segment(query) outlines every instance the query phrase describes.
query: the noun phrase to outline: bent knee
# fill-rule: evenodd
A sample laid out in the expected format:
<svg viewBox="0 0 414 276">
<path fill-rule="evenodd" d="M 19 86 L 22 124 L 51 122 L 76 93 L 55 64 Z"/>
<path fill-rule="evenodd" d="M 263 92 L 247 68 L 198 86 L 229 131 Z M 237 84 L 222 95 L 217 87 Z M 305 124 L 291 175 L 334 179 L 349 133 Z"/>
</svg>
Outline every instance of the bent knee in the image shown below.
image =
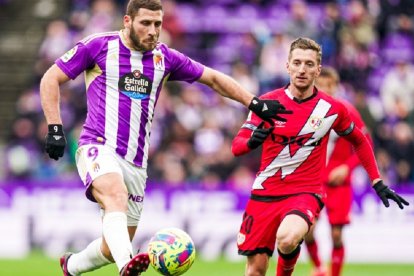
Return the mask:
<svg viewBox="0 0 414 276">
<path fill-rule="evenodd" d="M 102 197 L 102 201 L 101 201 L 103 209 L 107 211 L 115 210 L 124 211 L 127 209 L 128 201 L 128 193 L 123 191 L 121 191 L 117 192 L 111 193 Z"/>
<path fill-rule="evenodd" d="M 289 254 L 291 252 L 302 242 L 303 238 L 304 237 L 295 233 L 289 232 L 287 233 L 282 233 L 277 235 L 277 246 L 280 251 L 285 254 Z"/>
</svg>

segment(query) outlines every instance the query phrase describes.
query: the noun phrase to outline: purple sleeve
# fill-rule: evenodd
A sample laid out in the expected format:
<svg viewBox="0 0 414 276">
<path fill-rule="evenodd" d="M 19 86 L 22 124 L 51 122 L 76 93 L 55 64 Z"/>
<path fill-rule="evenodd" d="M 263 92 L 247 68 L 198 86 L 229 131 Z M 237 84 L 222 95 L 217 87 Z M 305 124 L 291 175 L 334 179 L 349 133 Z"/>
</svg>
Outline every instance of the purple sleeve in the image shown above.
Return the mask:
<svg viewBox="0 0 414 276">
<path fill-rule="evenodd" d="M 191 83 L 198 80 L 201 76 L 204 70 L 204 66 L 200 63 L 193 60 L 180 52 L 173 49 L 169 49 L 169 53 L 172 65 L 170 75 L 168 79 L 170 81 L 176 81 L 174 80 L 185 81 Z"/>
<path fill-rule="evenodd" d="M 88 52 L 88 47 L 83 44 L 79 42 L 71 49 L 62 56 L 55 61 L 55 63 L 69 78 L 74 79 L 86 69 L 92 67 L 93 63 Z"/>
</svg>

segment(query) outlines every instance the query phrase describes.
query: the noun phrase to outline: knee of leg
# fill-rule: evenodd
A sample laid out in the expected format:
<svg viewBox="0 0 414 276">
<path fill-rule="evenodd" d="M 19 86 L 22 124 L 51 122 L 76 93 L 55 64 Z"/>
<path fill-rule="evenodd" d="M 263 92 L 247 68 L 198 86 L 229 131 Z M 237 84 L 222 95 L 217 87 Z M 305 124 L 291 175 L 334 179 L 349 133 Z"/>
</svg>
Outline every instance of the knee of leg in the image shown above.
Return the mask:
<svg viewBox="0 0 414 276">
<path fill-rule="evenodd" d="M 125 191 L 113 191 L 109 193 L 107 197 L 105 197 L 105 201 L 103 202 L 105 210 L 110 209 L 122 210 L 126 210 L 127 209 L 128 201 L 128 193 Z"/>
<path fill-rule="evenodd" d="M 124 205 L 127 206 L 128 198 L 128 192 L 126 191 L 119 191 L 113 195 L 113 201 L 120 205 Z"/>
<path fill-rule="evenodd" d="M 291 252 L 298 246 L 299 242 L 293 235 L 288 235 L 281 235 L 277 237 L 277 243 L 279 251 L 285 254 L 289 254 Z"/>
<path fill-rule="evenodd" d="M 332 240 L 335 247 L 337 247 L 342 246 L 342 231 L 339 229 L 333 229 L 332 234 Z"/>
</svg>

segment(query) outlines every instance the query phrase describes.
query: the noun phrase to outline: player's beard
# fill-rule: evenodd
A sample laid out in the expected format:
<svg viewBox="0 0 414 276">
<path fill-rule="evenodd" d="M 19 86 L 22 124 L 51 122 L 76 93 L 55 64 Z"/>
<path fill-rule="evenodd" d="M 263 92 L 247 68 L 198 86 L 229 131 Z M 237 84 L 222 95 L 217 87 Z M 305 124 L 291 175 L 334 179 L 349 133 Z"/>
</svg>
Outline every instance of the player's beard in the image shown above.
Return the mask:
<svg viewBox="0 0 414 276">
<path fill-rule="evenodd" d="M 143 42 L 142 44 L 139 38 L 136 34 L 135 29 L 131 25 L 130 33 L 129 37 L 133 45 L 134 49 L 135 49 L 141 52 L 150 51 L 154 49 L 156 44 L 155 42 L 154 45 L 155 46 L 146 46 Z"/>
</svg>

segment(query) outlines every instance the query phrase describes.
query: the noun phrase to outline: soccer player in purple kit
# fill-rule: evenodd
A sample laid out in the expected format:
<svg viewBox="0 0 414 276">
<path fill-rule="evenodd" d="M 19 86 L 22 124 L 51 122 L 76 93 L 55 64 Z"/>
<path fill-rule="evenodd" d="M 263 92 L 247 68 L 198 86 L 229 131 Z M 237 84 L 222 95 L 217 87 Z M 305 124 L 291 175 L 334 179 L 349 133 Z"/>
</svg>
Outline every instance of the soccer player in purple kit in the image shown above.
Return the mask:
<svg viewBox="0 0 414 276">
<path fill-rule="evenodd" d="M 66 142 L 59 107 L 60 86 L 84 72 L 87 89 L 87 116 L 79 140 L 79 148 L 76 154 L 76 162 L 79 174 L 85 186 L 87 198 L 98 203 L 102 211 L 102 237 L 93 241 L 83 251 L 76 253 L 66 253 L 60 260 L 64 276 L 73 276 L 97 269 L 115 261 L 121 275 L 139 275 L 148 268 L 149 261 L 147 253 L 140 253 L 134 256 L 131 241 L 135 234 L 142 210 L 147 176 L 146 172 L 150 132 L 154 110 L 163 83 L 168 80 L 173 81 L 199 82 L 207 85 L 222 96 L 230 98 L 244 104 L 260 118 L 271 123 L 273 119 L 281 119 L 278 114 L 288 113 L 278 101 L 259 99 L 248 92 L 230 77 L 203 65 L 158 41 L 162 25 L 163 13 L 161 0 L 130 0 L 123 20 L 124 28 L 120 31 L 95 34 L 82 40 L 55 62 L 43 76 L 40 86 L 40 91 L 42 106 L 48 125 L 48 133 L 45 140 L 45 149 L 51 158 L 58 160 L 63 155 Z"/>
</svg>

